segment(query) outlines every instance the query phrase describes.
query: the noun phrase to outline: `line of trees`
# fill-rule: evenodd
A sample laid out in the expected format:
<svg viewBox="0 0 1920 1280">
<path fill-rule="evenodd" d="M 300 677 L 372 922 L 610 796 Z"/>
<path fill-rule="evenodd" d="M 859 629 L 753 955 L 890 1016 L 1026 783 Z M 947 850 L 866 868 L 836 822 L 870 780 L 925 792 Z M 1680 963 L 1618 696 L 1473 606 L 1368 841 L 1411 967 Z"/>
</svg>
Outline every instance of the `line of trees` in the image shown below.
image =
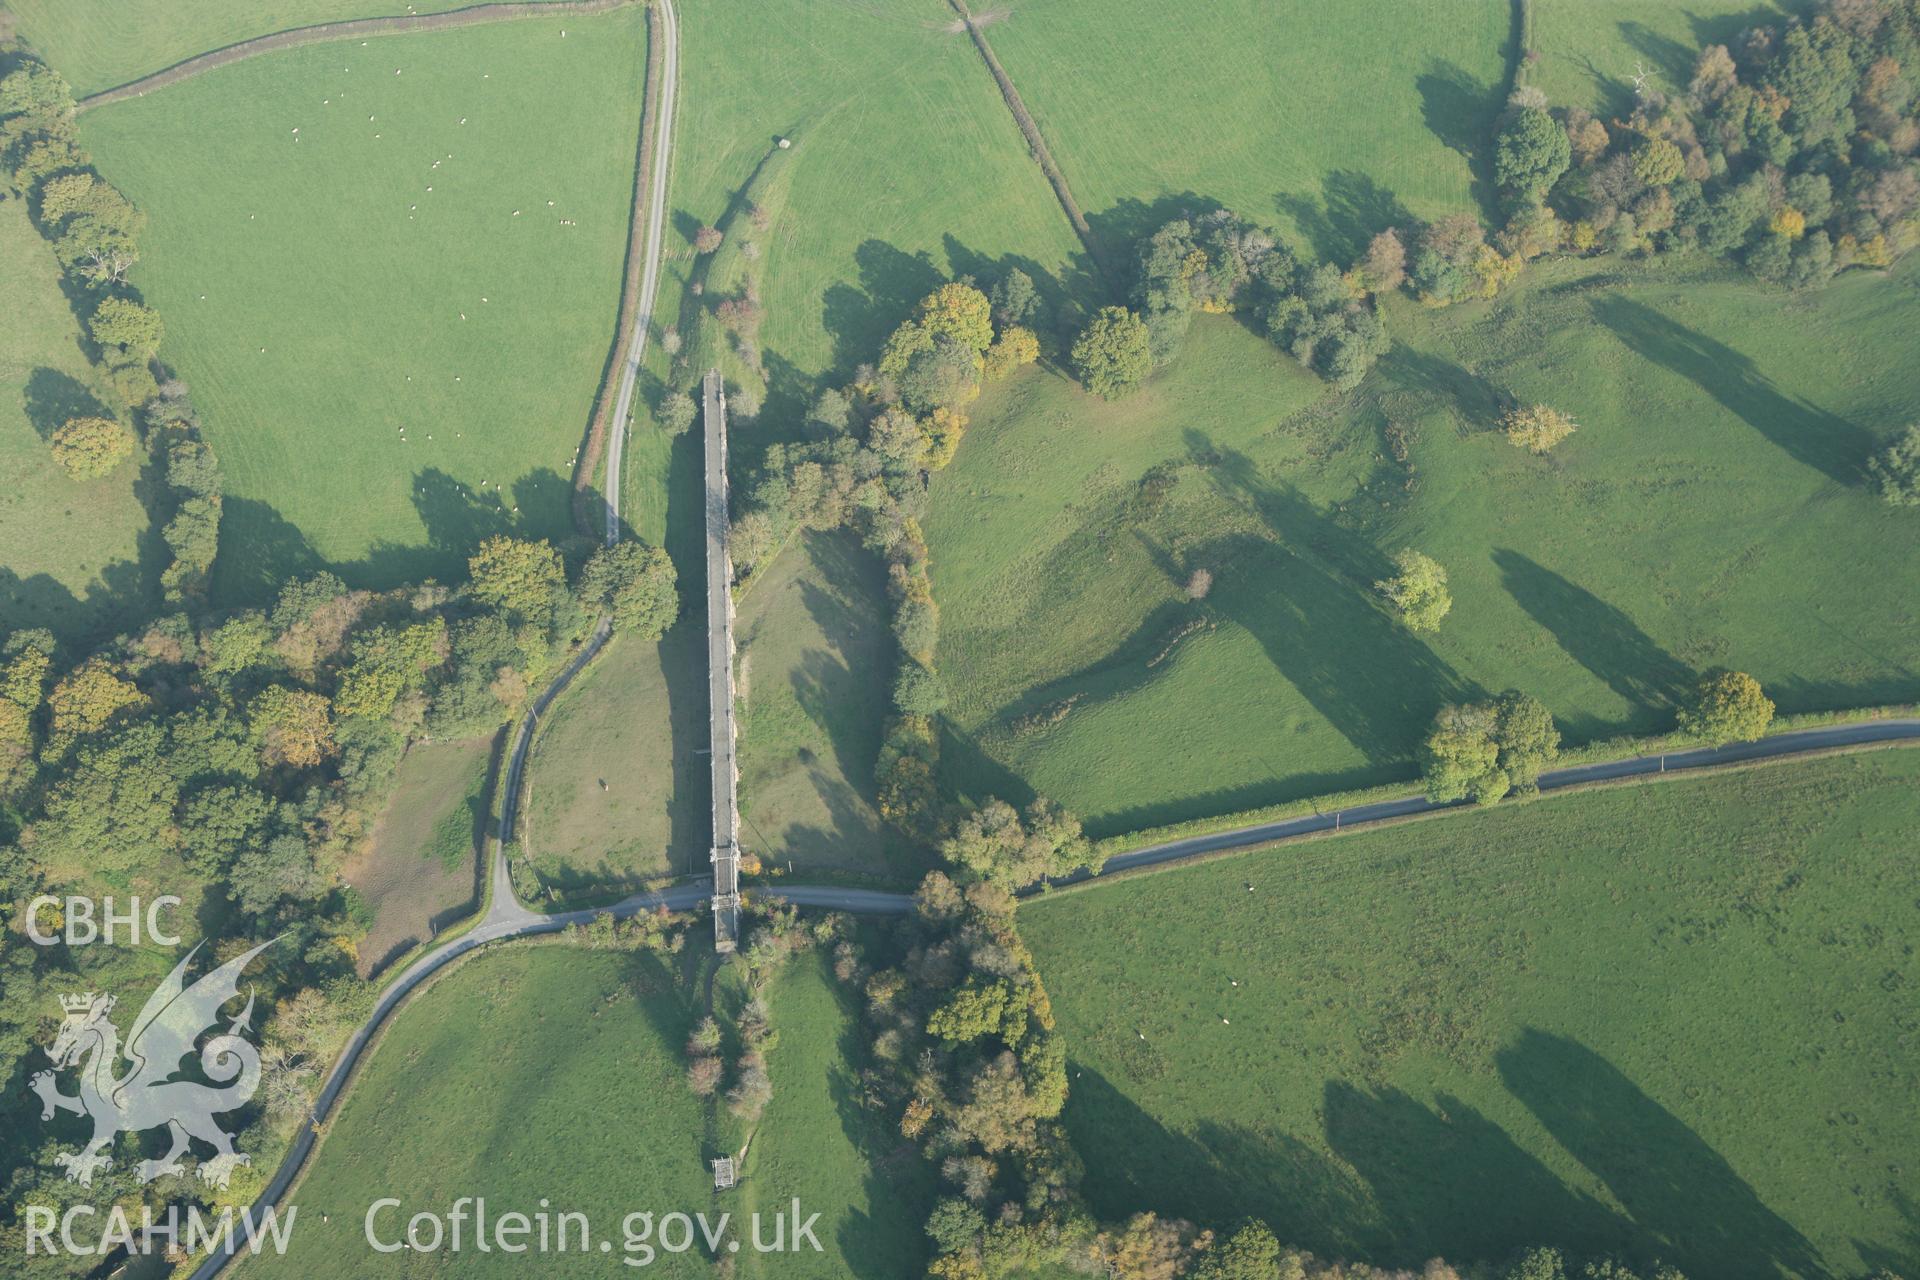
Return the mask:
<svg viewBox="0 0 1920 1280">
<path fill-rule="evenodd" d="M 747 995 L 739 1008 L 730 1013 L 717 1006 L 697 1023 L 686 1044 L 686 1084 L 697 1097 L 724 1102 L 733 1118 L 749 1126 L 756 1123 L 773 1096 L 774 1084 L 768 1057 L 778 1046 L 779 1034 L 766 996 L 774 978 L 792 957 L 836 940 L 849 932 L 846 918 L 836 913 L 804 921 L 795 908 L 776 900 L 751 894 L 743 898 L 743 912 L 749 923 L 747 943 L 741 954 L 747 970 Z"/>
<path fill-rule="evenodd" d="M 1539 775 L 1556 764 L 1561 738 L 1550 713 L 1536 698 L 1511 689 L 1491 701 L 1449 705 L 1439 711 L 1419 754 L 1428 798 L 1440 804 L 1466 800 L 1492 805 L 1508 795 L 1537 795 Z M 1752 676 L 1718 667 L 1701 675 L 1676 709 L 1679 734 L 1704 747 L 1759 740 L 1774 720 L 1775 706 Z"/>
<path fill-rule="evenodd" d="M 966 412 L 987 377 L 1003 377 L 1039 357 L 1039 341 L 1026 323 L 1039 305 L 1030 279 L 1013 270 L 995 285 L 993 298 L 968 281 L 949 282 L 928 294 L 886 340 L 876 364 L 861 366 L 847 388 L 823 390 L 806 415 L 803 440 L 770 446 L 739 495 L 730 537 L 736 569 L 744 587 L 799 531 L 849 528 L 886 563 L 893 632 L 898 646 L 889 717 L 876 770 L 881 813 L 889 822 L 925 840 L 937 838 L 943 818 L 934 776 L 939 754 L 935 719 L 948 696 L 935 664 L 939 622 L 928 573 L 928 550 L 920 528 L 930 474 L 950 463 L 968 424 Z"/>
<path fill-rule="evenodd" d="M 60 76 L 20 46 L 0 44 L 0 51 L 17 65 L 0 82 L 0 166 L 14 195 L 25 198 L 35 226 L 49 242 L 71 285 L 73 302 L 123 416 L 140 423 L 148 450 L 162 466 L 169 495 L 157 519 L 171 558 L 160 579 L 166 601 L 175 605 L 203 598 L 216 556 L 223 483 L 217 458 L 202 438 L 186 385 L 155 370 L 164 328 L 160 315 L 139 300 L 125 278 L 137 260 L 145 216 L 95 170 L 75 131 L 72 92 Z M 135 453 L 134 433 L 119 419 L 84 414 L 56 428 L 49 443 L 56 461 L 77 480 L 108 474 Z"/>
<path fill-rule="evenodd" d="M 1404 274 L 1392 233 L 1376 241 L 1366 258 L 1349 271 L 1303 258 L 1267 230 L 1224 208 L 1198 216 L 1173 218 L 1142 239 L 1130 307 L 1108 306 L 1095 313 L 1072 346 L 1072 363 L 1089 390 L 1110 400 L 1133 392 L 1154 369 L 1176 357 L 1196 312 L 1219 314 L 1241 312 L 1254 316 L 1274 342 L 1344 391 L 1356 385 L 1390 344 L 1372 295 L 1397 287 Z"/>
</svg>

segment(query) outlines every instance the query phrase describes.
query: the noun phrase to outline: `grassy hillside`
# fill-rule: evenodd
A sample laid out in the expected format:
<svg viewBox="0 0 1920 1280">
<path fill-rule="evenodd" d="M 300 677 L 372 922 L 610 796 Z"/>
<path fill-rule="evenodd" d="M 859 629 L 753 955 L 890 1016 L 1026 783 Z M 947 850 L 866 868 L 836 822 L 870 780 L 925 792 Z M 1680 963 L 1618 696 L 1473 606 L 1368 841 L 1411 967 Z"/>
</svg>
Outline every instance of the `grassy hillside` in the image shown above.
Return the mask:
<svg viewBox="0 0 1920 1280">
<path fill-rule="evenodd" d="M 8 480 L 0 490 L 0 633 L 28 627 L 48 627 L 64 636 L 105 634 L 157 603 L 158 559 L 165 554 L 147 534 L 150 522 L 140 496 L 151 486 L 142 479 L 143 451 L 106 477 L 83 482 L 70 478 L 52 459 L 47 439 L 72 416 L 110 416 L 111 396 L 82 350 L 82 337 L 62 288 L 61 273 L 51 249 L 30 223 L 24 201 L 0 200 L 0 294 L 8 303 L 0 312 L 0 471 Z"/>
<path fill-rule="evenodd" d="M 1072 1051 L 1067 1122 L 1088 1168 L 1087 1194 L 1103 1217 L 1150 1206 L 1220 1224 L 1258 1213 L 1286 1238 L 1318 1250 L 1413 1267 L 1432 1255 L 1486 1259 L 1533 1241 L 1667 1259 L 1696 1279 L 1911 1271 L 1920 1261 L 1911 1208 L 1919 1194 L 1912 1005 L 1920 873 L 1906 851 L 1920 810 L 1920 752 L 1896 751 L 1599 792 L 1297 846 L 1033 903 L 1020 912 Z"/>
<path fill-rule="evenodd" d="M 899 841 L 882 824 L 873 806 L 873 772 L 894 647 L 887 624 L 884 582 L 878 564 L 848 536 L 805 534 L 754 584 L 740 604 L 737 625 L 742 810 L 753 846 L 770 862 L 810 868 L 837 867 L 914 879 L 921 864 L 900 862 Z"/>
<path fill-rule="evenodd" d="M 1713 43 L 1729 43 L 1748 27 L 1779 24 L 1792 15 L 1812 12 L 1815 0 L 1709 0 L 1676 5 L 1665 0 L 1532 0 L 1534 15 L 1533 45 L 1541 56 L 1528 77 L 1557 105 L 1583 106 L 1601 115 L 1631 112 L 1634 94 L 1633 75 L 1647 71 L 1646 87 L 1668 95 L 1686 89 L 1700 48 Z"/>
<path fill-rule="evenodd" d="M 1187 352 L 1135 400 L 1107 406 L 1040 372 L 988 393 L 954 465 L 936 478 L 928 526 L 955 729 L 979 751 L 949 751 L 948 766 L 964 789 L 1050 793 L 1107 832 L 1411 775 L 1410 755 L 1436 707 L 1449 699 L 1518 686 L 1544 699 L 1574 742 L 1662 728 L 1692 671 L 1723 664 L 1753 672 L 1788 711 L 1910 700 L 1920 687 L 1920 523 L 1876 501 L 1858 481 L 1867 452 L 1910 418 L 1920 374 L 1900 353 L 1916 313 L 1907 268 L 1892 282 L 1852 276 L 1817 294 L 1789 297 L 1742 282 L 1634 273 L 1594 277 L 1566 263 L 1499 303 L 1433 312 L 1396 304 L 1388 321 L 1399 343 L 1356 394 L 1332 398 L 1227 320 L 1201 321 Z M 1450 569 L 1455 607 L 1437 637 L 1413 637 L 1374 608 L 1370 587 L 1404 545 L 1418 546 Z M 1517 451 L 1494 428 L 1505 403 L 1551 401 L 1583 426 L 1548 460 Z M 1138 481 L 1157 464 L 1172 478 L 1162 506 L 1148 504 Z M 1196 566 L 1214 573 L 1212 594 L 1196 604 L 1181 589 Z"/>
<path fill-rule="evenodd" d="M 432 13 L 466 6 L 466 0 L 304 0 L 263 0 L 239 6 L 227 0 L 8 0 L 21 34 L 67 77 L 79 97 L 114 87 L 194 56 L 264 34 L 317 23 L 412 13 Z"/>
<path fill-rule="evenodd" d="M 622 268 L 644 60 L 644 16 L 637 7 L 589 19 L 525 21 L 268 54 L 82 117 L 82 131 L 103 172 L 151 215 L 136 282 L 169 323 L 161 354 L 188 380 L 229 478 L 216 593 L 224 602 L 260 599 L 289 573 L 327 563 L 361 586 L 459 575 L 471 546 L 490 531 L 553 535 L 567 531 L 570 466 L 607 356 Z"/>
<path fill-rule="evenodd" d="M 1208 5 L 1204 21 L 1169 23 L 1166 7 L 1143 0 L 1038 0 L 1016 5 L 987 33 L 1096 231 L 1124 251 L 1157 201 L 1190 193 L 1210 198 L 1302 236 L 1322 255 L 1349 261 L 1375 230 L 1466 208 L 1485 193 L 1468 154 L 1482 143 L 1504 94 L 1513 13 L 1507 0 L 1405 0 L 1386 7 L 1366 0 L 1230 0 Z"/>
</svg>

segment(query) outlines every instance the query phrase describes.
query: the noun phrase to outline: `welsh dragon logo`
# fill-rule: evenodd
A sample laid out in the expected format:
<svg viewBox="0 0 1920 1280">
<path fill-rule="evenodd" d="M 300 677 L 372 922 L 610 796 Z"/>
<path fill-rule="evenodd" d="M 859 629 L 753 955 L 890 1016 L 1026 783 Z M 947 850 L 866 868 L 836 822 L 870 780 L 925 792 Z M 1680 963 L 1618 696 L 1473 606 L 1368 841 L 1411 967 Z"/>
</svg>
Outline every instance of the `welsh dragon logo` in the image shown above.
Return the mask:
<svg viewBox="0 0 1920 1280">
<path fill-rule="evenodd" d="M 240 955 L 187 987 L 184 974 L 203 944 L 196 945 L 146 1001 L 121 1048 L 119 1033 L 109 1017 L 116 1004 L 114 997 L 90 993 L 59 997 L 66 1017 L 48 1054 L 54 1069 L 37 1073 L 28 1082 L 43 1102 L 43 1122 L 63 1111 L 92 1118 L 95 1133 L 82 1151 L 57 1155 L 68 1179 L 89 1186 L 95 1171 L 111 1166 L 109 1152 L 117 1136 L 164 1127 L 170 1130 L 172 1147 L 161 1159 L 140 1162 L 140 1182 L 185 1171 L 181 1162 L 194 1138 L 216 1150 L 213 1158 L 199 1164 L 201 1180 L 225 1189 L 235 1168 L 250 1163 L 212 1117 L 244 1107 L 257 1090 L 261 1076 L 261 1055 L 240 1033 L 250 1028 L 254 1002 L 251 992 L 242 1012 L 199 1050 L 200 1067 L 212 1085 L 174 1078 L 202 1035 L 216 1026 L 221 1007 L 237 997 L 239 975 L 271 941 Z M 60 1094 L 55 1073 L 79 1067 L 79 1094 Z M 122 1052 L 131 1068 L 116 1076 Z"/>
</svg>

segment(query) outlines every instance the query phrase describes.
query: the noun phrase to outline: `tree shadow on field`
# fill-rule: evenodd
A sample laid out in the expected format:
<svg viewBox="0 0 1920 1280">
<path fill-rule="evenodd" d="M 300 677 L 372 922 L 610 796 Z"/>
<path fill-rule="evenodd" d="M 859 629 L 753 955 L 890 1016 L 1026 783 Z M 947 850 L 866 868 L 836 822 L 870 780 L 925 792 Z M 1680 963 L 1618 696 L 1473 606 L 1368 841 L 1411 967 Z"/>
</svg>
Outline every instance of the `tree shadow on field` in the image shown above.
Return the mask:
<svg viewBox="0 0 1920 1280">
<path fill-rule="evenodd" d="M 860 363 L 877 360 L 886 337 L 922 298 L 945 282 L 945 277 L 925 250 L 911 255 L 880 239 L 867 239 L 854 252 L 858 286 L 841 282 L 830 286 L 822 296 L 823 324 L 835 343 L 834 366 L 837 373 L 848 373 Z"/>
<path fill-rule="evenodd" d="M 439 469 L 429 469 L 415 475 L 412 500 L 427 534 L 427 551 L 464 559 L 486 538 L 498 535 L 534 538 L 548 537 L 560 541 L 573 529 L 569 517 L 574 488 L 561 473 L 543 468 L 523 475 L 513 481 L 510 500 L 498 490 L 470 488 Z M 388 548 L 385 555 L 404 556 L 403 548 Z"/>
<path fill-rule="evenodd" d="M 511 500 L 496 491 L 472 489 L 435 467 L 414 474 L 409 497 L 426 531 L 425 543 L 379 542 L 357 561 L 330 562 L 314 549 L 303 532 L 271 505 L 256 499 L 228 497 L 223 501 L 213 597 L 223 605 L 261 605 L 270 603 L 287 580 L 332 570 L 354 587 L 383 590 L 431 579 L 449 582 L 464 581 L 467 559 L 485 537 L 501 535 L 550 540 L 563 553 L 577 560 L 591 540 L 576 534 L 570 516 L 574 490 L 566 477 L 550 469 L 528 473 L 513 482 Z"/>
<path fill-rule="evenodd" d="M 1291 218 L 1307 238 L 1317 258 L 1344 267 L 1352 265 L 1364 252 L 1375 233 L 1397 227 L 1407 239 L 1417 220 L 1392 191 L 1379 185 L 1367 174 L 1352 170 L 1332 170 L 1323 178 L 1321 196 L 1280 194 L 1274 198 L 1278 211 Z"/>
<path fill-rule="evenodd" d="M 823 384 L 822 380 L 803 371 L 785 356 L 762 347 L 761 364 L 767 378 L 763 403 L 759 415 L 745 426 L 753 450 L 746 455 L 758 466 L 758 450 L 777 442 L 790 442 L 803 438 L 806 415 Z M 731 470 L 737 476 L 747 474 L 736 463 Z M 729 417 L 730 439 L 734 434 L 734 419 Z M 699 424 L 689 434 L 698 435 Z"/>
<path fill-rule="evenodd" d="M 823 581 L 797 583 L 803 607 L 831 648 L 810 650 L 791 676 L 791 689 L 800 708 L 829 741 L 839 772 L 870 798 L 873 788 L 873 769 L 881 738 L 880 722 L 887 709 L 885 694 L 891 683 L 889 632 L 883 620 L 886 607 L 884 583 L 878 579 L 876 559 L 864 553 L 847 535 L 805 533 L 805 552 Z"/>
<path fill-rule="evenodd" d="M 1451 60 L 1433 59 L 1415 82 L 1422 99 L 1424 124 L 1445 146 L 1466 160 L 1472 179 L 1474 197 L 1484 213 L 1490 214 L 1496 209 L 1488 143 L 1501 107 L 1499 87 L 1485 85 Z"/>
<path fill-rule="evenodd" d="M 1594 1174 L 1631 1219 L 1638 1249 L 1656 1253 L 1694 1277 L 1823 1276 L 1829 1272 L 1816 1248 L 1791 1224 L 1770 1210 L 1726 1159 L 1603 1057 L 1576 1041 L 1530 1027 L 1496 1059 L 1502 1080 L 1565 1150 Z"/>
<path fill-rule="evenodd" d="M 1442 401 L 1457 419 L 1462 435 L 1497 429 L 1500 418 L 1515 402 L 1512 396 L 1487 379 L 1454 362 L 1396 341 L 1380 360 L 1374 376 L 1397 390 Z"/>
<path fill-rule="evenodd" d="M 1133 198 L 1122 199 L 1101 212 L 1087 214 L 1089 229 L 1109 260 L 1122 265 L 1125 270 L 1124 283 L 1130 286 L 1139 242 L 1166 223 L 1177 218 L 1194 220 L 1224 208 L 1219 200 L 1189 190 L 1176 194 L 1163 195 L 1149 202 Z M 1118 301 L 1118 298 L 1094 298 L 1094 302 Z"/>
<path fill-rule="evenodd" d="M 1535 621 L 1553 635 L 1560 648 L 1634 707 L 1655 712 L 1670 708 L 1684 692 L 1694 673 L 1640 629 L 1626 613 L 1517 551 L 1497 547 L 1491 556 L 1510 595 Z M 1573 727 L 1576 738 L 1601 737 L 1608 726 Z"/>
<path fill-rule="evenodd" d="M 0 565 L 0 636 L 25 628 L 45 627 L 62 640 L 90 647 L 146 616 L 157 595 L 157 578 L 148 577 L 137 560 L 122 560 L 101 567 L 96 582 L 88 583 L 80 593 L 43 571 L 23 576 L 9 566 Z"/>
<path fill-rule="evenodd" d="M 217 557 L 214 569 L 214 598 L 224 605 L 270 605 L 283 584 L 295 578 L 308 578 L 330 567 L 309 545 L 304 534 L 269 504 L 255 499 L 227 496 L 222 503 Z"/>
<path fill-rule="evenodd" d="M 1369 1087 L 1331 1079 L 1324 1088 L 1322 1113 L 1328 1147 L 1354 1169 L 1368 1190 L 1381 1230 L 1361 1243 L 1372 1261 L 1411 1267 L 1436 1254 L 1456 1263 L 1501 1258 L 1518 1248 L 1543 1243 L 1595 1253 L 1618 1251 L 1631 1240 L 1632 1226 L 1591 1196 L 1570 1187 L 1497 1124 L 1461 1100 L 1444 1094 L 1427 1104 L 1392 1086 Z"/>
<path fill-rule="evenodd" d="M 112 418 L 116 416 L 87 386 L 66 373 L 48 367 L 37 367 L 28 377 L 23 394 L 25 416 L 43 440 L 50 439 L 53 433 L 73 418 L 86 416 Z"/>
<path fill-rule="evenodd" d="M 936 719 L 935 731 L 938 736 L 939 756 L 936 772 L 942 787 L 963 801 L 978 804 L 992 798 L 999 798 L 1020 809 L 1037 799 L 1038 793 L 1028 781 L 984 750 L 980 743 L 944 719 Z"/>
<path fill-rule="evenodd" d="M 684 241 L 686 248 L 681 251 L 683 254 L 691 250 L 702 224 L 690 211 L 676 207 L 671 213 L 670 218 L 674 232 Z"/>
<path fill-rule="evenodd" d="M 777 833 L 764 833 L 754 826 L 751 795 L 743 797 L 743 813 L 757 840 L 768 841 L 761 851 L 774 864 L 790 861 L 804 870 L 844 868 L 891 877 L 905 887 L 911 887 L 919 873 L 934 866 L 925 858 L 909 858 L 903 849 L 887 849 L 888 834 L 881 826 L 870 797 L 859 792 L 842 777 L 812 762 L 803 761 L 806 779 L 826 814 L 825 824 L 793 822 Z"/>
<path fill-rule="evenodd" d="M 1750 9 L 1741 13 L 1700 14 L 1688 11 L 1687 16 L 1696 48 L 1712 44 L 1732 44 L 1743 32 L 1763 27 L 1780 28 L 1784 20 L 1782 11 L 1802 17 L 1809 16 L 1818 6 L 1818 0 L 1775 0 L 1775 3 L 1757 3 Z M 1689 73 L 1693 64 L 1690 56 L 1684 66 Z"/>
<path fill-rule="evenodd" d="M 1230 533 L 1188 558 L 1213 568 L 1216 582 L 1208 608 L 1243 627 L 1260 642 L 1276 670 L 1332 725 L 1374 765 L 1405 762 L 1421 732 L 1440 705 L 1479 696 L 1481 691 L 1456 673 L 1424 643 L 1380 609 L 1372 597 L 1372 583 L 1392 575 L 1392 563 L 1371 542 L 1322 515 L 1298 490 L 1266 481 L 1245 454 L 1216 450 L 1201 432 L 1187 430 L 1188 449 L 1226 499 L 1257 517 L 1271 537 Z M 1163 559 L 1163 568 L 1178 582 L 1188 568 Z"/>
<path fill-rule="evenodd" d="M 1617 23 L 1621 40 L 1645 61 L 1641 65 L 1652 64 L 1649 68 L 1661 83 L 1647 86 L 1671 94 L 1683 93 L 1690 79 L 1697 56 L 1696 48 L 1664 35 L 1637 21 L 1626 20 Z"/>
<path fill-rule="evenodd" d="M 1898 1232 L 1905 1239 L 1891 1244 L 1865 1242 L 1855 1239 L 1852 1244 L 1867 1266 L 1874 1268 L 1876 1274 L 1895 1275 L 1912 1274 L 1920 1270 L 1920 1207 L 1910 1195 L 1896 1187 L 1889 1190 L 1889 1200 L 1900 1221 Z"/>
<path fill-rule="evenodd" d="M 1615 295 L 1593 301 L 1592 313 L 1634 353 L 1689 380 L 1793 458 L 1843 485 L 1858 485 L 1875 444 L 1873 435 L 1855 424 L 1781 392 L 1751 358 L 1640 303 Z"/>
<path fill-rule="evenodd" d="M 1071 1059 L 1067 1067 L 1069 1094 L 1063 1117 L 1087 1171 L 1083 1189 L 1097 1216 L 1114 1221 L 1146 1209 L 1220 1227 L 1246 1217 L 1260 1217 L 1285 1241 L 1325 1255 L 1354 1256 L 1388 1229 L 1363 1184 L 1326 1151 L 1288 1133 L 1203 1121 L 1189 1134 L 1171 1130 L 1092 1066 Z M 1127 1026 L 1110 1028 L 1103 1040 L 1113 1051 L 1131 1057 L 1130 1073 L 1145 1081 L 1167 1071 L 1159 1052 Z"/>
</svg>

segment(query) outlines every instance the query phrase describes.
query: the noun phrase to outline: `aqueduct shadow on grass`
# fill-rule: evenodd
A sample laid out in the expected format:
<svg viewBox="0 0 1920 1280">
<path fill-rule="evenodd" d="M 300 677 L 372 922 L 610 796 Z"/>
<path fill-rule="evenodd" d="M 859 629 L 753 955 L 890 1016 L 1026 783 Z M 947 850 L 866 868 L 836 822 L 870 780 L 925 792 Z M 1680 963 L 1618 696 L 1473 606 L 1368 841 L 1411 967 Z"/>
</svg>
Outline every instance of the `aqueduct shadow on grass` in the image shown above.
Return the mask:
<svg viewBox="0 0 1920 1280">
<path fill-rule="evenodd" d="M 1568 1182 L 1504 1127 L 1463 1100 L 1441 1093 L 1428 1103 L 1397 1087 L 1341 1077 L 1326 1081 L 1319 1111 L 1320 1133 L 1288 1132 L 1271 1124 L 1198 1122 L 1189 1132 L 1173 1131 L 1095 1069 L 1070 1061 L 1067 1123 L 1088 1167 L 1085 1192 L 1101 1217 L 1120 1218 L 1147 1208 L 1211 1223 L 1261 1217 L 1285 1240 L 1327 1256 L 1365 1256 L 1379 1264 L 1414 1268 L 1435 1255 L 1454 1263 L 1502 1260 L 1520 1247 L 1547 1242 L 1576 1253 L 1672 1263 L 1695 1280 L 1741 1280 L 1770 1275 L 1823 1276 L 1830 1270 L 1804 1234 L 1767 1207 L 1727 1160 L 1597 1052 L 1567 1038 L 1527 1028 L 1494 1059 L 1502 1082 L 1615 1203 Z M 1141 1047 L 1132 1073 L 1144 1080 L 1156 1077 L 1150 1045 Z M 1883 1247 L 1889 1266 L 1910 1266 L 1914 1258 Z M 1130 1034 L 1118 1028 L 1109 1050 Z"/>
<path fill-rule="evenodd" d="M 1727 1160 L 1599 1053 L 1569 1038 L 1530 1027 L 1496 1057 L 1501 1078 L 1561 1146 L 1603 1183 L 1630 1219 L 1636 1245 L 1644 1252 L 1659 1253 L 1693 1277 L 1825 1274 L 1827 1270 L 1811 1243 L 1792 1225 L 1768 1208 Z"/>
<path fill-rule="evenodd" d="M 1608 295 L 1592 302 L 1592 314 L 1634 353 L 1689 380 L 1793 458 L 1847 487 L 1863 483 L 1864 465 L 1876 446 L 1872 434 L 1854 423 L 1781 392 L 1750 357 L 1639 302 Z"/>
<path fill-rule="evenodd" d="M 1406 760 L 1422 728 L 1441 704 L 1481 697 L 1483 692 L 1459 675 L 1425 643 L 1387 615 L 1370 597 L 1371 584 L 1392 574 L 1392 564 L 1369 540 L 1320 513 L 1297 491 L 1265 481 L 1249 458 L 1234 451 L 1216 452 L 1201 433 L 1188 432 L 1193 455 L 1207 460 L 1208 474 L 1224 496 L 1257 516 L 1276 540 L 1232 536 L 1203 551 L 1209 561 L 1239 566 L 1221 576 L 1209 606 L 1256 636 L 1276 669 L 1374 765 Z"/>
<path fill-rule="evenodd" d="M 1531 618 L 1549 632 L 1567 655 L 1606 684 L 1633 708 L 1650 713 L 1670 707 L 1685 693 L 1695 673 L 1644 632 L 1626 613 L 1516 550 L 1497 547 L 1491 557 L 1508 592 Z M 1654 728 L 1653 714 L 1638 714 L 1628 726 L 1595 726 L 1582 737 Z"/>
</svg>

